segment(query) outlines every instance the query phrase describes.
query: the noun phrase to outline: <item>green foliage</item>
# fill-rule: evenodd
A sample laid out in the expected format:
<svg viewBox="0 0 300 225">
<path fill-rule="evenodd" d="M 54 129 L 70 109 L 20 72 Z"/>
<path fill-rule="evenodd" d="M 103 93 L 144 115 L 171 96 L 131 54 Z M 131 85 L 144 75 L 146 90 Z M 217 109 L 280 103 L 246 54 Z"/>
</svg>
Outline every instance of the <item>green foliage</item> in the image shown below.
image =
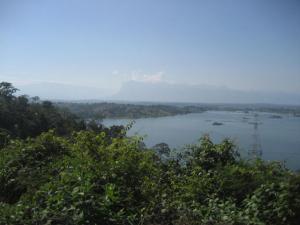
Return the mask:
<svg viewBox="0 0 300 225">
<path fill-rule="evenodd" d="M 216 145 L 210 140 L 209 136 L 203 136 L 200 140 L 199 145 L 192 145 L 187 147 L 187 156 L 190 156 L 187 161 L 187 166 L 193 168 L 200 167 L 206 170 L 209 170 L 218 166 L 223 166 L 234 163 L 236 159 L 239 155 L 235 150 L 235 146 L 230 140 L 226 139 L 220 144 Z"/>
<path fill-rule="evenodd" d="M 23 142 L 19 141 L 12 141 L 10 145 L 0 151 L 1 162 L 0 163 L 1 167 L 0 174 L 1 174 L 0 181 L 1 186 L 0 193 L 0 201 L 7 203 L 16 203 L 24 193 L 30 191 L 35 191 L 44 180 L 46 181 L 50 179 L 49 174 L 55 173 L 56 168 L 52 166 L 54 160 L 62 155 L 66 150 L 65 141 L 61 138 L 54 136 L 52 130 L 51 132 L 43 134 L 35 139 L 29 139 Z"/>
<path fill-rule="evenodd" d="M 32 99 L 25 95 L 18 96 L 14 95 L 17 90 L 9 83 L 3 81 L 0 85 L 0 147 L 3 146 L 7 139 L 7 134 L 13 137 L 25 138 L 28 137 L 34 137 L 50 129 L 55 129 L 58 134 L 62 135 L 66 135 L 76 130 L 84 129 L 84 124 L 78 121 L 77 117 L 66 111 L 58 110 L 50 101 L 45 101 L 40 103 L 38 98 L 34 97 Z"/>
<path fill-rule="evenodd" d="M 177 159 L 161 160 L 152 150 L 140 149 L 142 139 L 137 137 L 128 138 L 124 136 L 110 137 L 106 132 L 82 131 L 78 132 L 69 137 L 60 137 L 51 131 L 34 138 L 25 140 L 11 140 L 9 144 L 0 151 L 0 224 L 208 224 L 287 224 L 296 225 L 299 220 L 300 198 L 300 179 L 298 175 L 289 171 L 274 163 L 267 164 L 260 160 L 248 162 L 239 159 L 232 143 L 226 140 L 219 144 L 213 144 L 208 137 L 204 137 L 199 144 L 188 147 L 189 154 L 181 161 Z"/>
<path fill-rule="evenodd" d="M 14 88 L 11 83 L 5 82 L 1 82 L 0 85 L 0 96 L 2 96 L 7 99 L 10 99 L 14 97 L 13 93 L 14 94 L 18 89 Z"/>
</svg>

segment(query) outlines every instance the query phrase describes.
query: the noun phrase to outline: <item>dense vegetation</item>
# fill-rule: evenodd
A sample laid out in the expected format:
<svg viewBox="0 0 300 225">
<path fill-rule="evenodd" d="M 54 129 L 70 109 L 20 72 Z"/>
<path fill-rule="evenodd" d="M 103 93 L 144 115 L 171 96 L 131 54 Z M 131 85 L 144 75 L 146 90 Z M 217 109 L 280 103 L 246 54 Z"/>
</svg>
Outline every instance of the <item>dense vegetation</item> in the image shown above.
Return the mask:
<svg viewBox="0 0 300 225">
<path fill-rule="evenodd" d="M 191 106 L 186 106 L 182 107 L 169 105 L 147 105 L 131 104 L 109 103 L 71 103 L 61 102 L 56 104 L 56 106 L 67 109 L 78 116 L 82 118 L 89 119 L 118 118 L 135 118 L 158 117 L 178 115 L 196 112 L 202 112 L 205 110 L 201 107 Z"/>
<path fill-rule="evenodd" d="M 66 111 L 59 110 L 53 106 L 53 104 L 49 101 L 45 101 L 41 102 L 38 97 L 29 98 L 27 95 L 16 96 L 17 89 L 13 87 L 10 83 L 2 82 L 0 85 L 0 135 L 4 136 L 7 135 L 14 137 L 26 138 L 27 137 L 33 137 L 39 135 L 42 131 L 47 131 L 51 128 L 56 130 L 60 135 L 65 135 L 70 133 L 75 130 L 79 130 L 83 129 L 84 124 L 79 122 L 77 117 Z"/>
<path fill-rule="evenodd" d="M 69 138 L 62 138 L 49 131 L 34 139 L 20 140 L 15 140 L 0 151 L 0 224 L 186 224 L 299 224 L 300 218 L 300 176 L 286 170 L 276 163 L 267 164 L 259 160 L 252 162 L 246 162 L 238 158 L 231 142 L 227 140 L 219 144 L 213 144 L 208 137 L 204 137 L 199 145 L 190 146 L 187 150 L 188 154 L 181 159 L 170 159 L 163 162 L 151 149 L 141 149 L 140 139 L 123 137 L 109 138 L 103 133 L 98 133 L 90 131 L 83 131 L 75 133 Z"/>
<path fill-rule="evenodd" d="M 197 144 L 188 146 L 177 157 L 170 157 L 170 150 L 166 144 L 161 143 L 150 149 L 146 148 L 141 137 L 126 137 L 126 128 L 112 130 L 94 124 L 83 126 L 82 130 L 75 130 L 67 135 L 57 132 L 57 127 L 53 126 L 54 130 L 50 130 L 37 135 L 19 136 L 17 130 L 10 130 L 15 136 L 7 138 L 0 149 L 0 224 L 6 225 L 79 224 L 117 224 L 134 224 L 157 225 L 176 224 L 227 225 L 231 224 L 244 225 L 253 224 L 298 225 L 300 220 L 300 175 L 286 169 L 277 163 L 267 163 L 258 159 L 247 161 L 240 159 L 233 143 L 229 139 L 215 145 L 206 135 Z M 9 84 L 2 84 L 0 91 L 3 102 L 8 101 L 5 96 L 14 94 L 4 92 Z M 8 129 L 2 123 L 5 119 L 1 116 L 1 129 Z M 18 129 L 23 133 L 28 132 L 25 126 Z M 17 118 L 26 118 L 21 110 Z M 59 114 L 55 107 L 51 109 Z M 34 106 L 38 103 L 27 103 Z M 71 121 L 81 124 L 78 120 Z"/>
<path fill-rule="evenodd" d="M 109 129 L 100 124 L 96 124 L 92 119 L 88 124 L 77 116 L 71 113 L 67 110 L 56 107 L 51 101 L 42 101 L 37 97 L 30 98 L 26 95 L 16 96 L 15 94 L 18 90 L 9 83 L 5 82 L 1 82 L 0 85 L 0 146 L 3 146 L 9 139 L 18 138 L 24 139 L 28 137 L 34 137 L 50 129 L 54 129 L 56 134 L 63 136 L 68 136 L 75 131 L 86 130 L 103 131 L 111 135 L 123 128 L 120 126 L 114 126 Z"/>
</svg>

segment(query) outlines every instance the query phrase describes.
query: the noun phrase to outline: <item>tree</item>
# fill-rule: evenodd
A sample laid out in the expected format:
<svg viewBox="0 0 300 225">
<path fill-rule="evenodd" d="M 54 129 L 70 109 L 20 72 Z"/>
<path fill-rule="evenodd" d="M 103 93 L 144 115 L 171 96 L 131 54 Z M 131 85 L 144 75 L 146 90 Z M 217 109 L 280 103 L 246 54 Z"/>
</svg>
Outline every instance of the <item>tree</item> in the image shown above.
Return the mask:
<svg viewBox="0 0 300 225">
<path fill-rule="evenodd" d="M 34 137 L 51 129 L 55 129 L 58 134 L 63 135 L 70 135 L 74 130 L 86 129 L 82 122 L 74 115 L 70 112 L 66 112 L 61 109 L 56 108 L 50 101 L 45 101 L 40 104 L 39 98 L 35 97 L 31 99 L 28 95 L 15 96 L 15 93 L 18 89 L 14 87 L 11 83 L 3 82 L 0 85 L 0 129 L 7 131 L 12 138 L 18 137 L 21 138 Z M 2 135 L 2 139 L 5 140 L 5 135 Z"/>
<path fill-rule="evenodd" d="M 14 93 L 18 91 L 18 89 L 14 87 L 13 86 L 11 83 L 5 82 L 1 82 L 0 85 L 0 96 L 6 98 L 10 99 L 11 98 L 12 98 Z"/>
</svg>

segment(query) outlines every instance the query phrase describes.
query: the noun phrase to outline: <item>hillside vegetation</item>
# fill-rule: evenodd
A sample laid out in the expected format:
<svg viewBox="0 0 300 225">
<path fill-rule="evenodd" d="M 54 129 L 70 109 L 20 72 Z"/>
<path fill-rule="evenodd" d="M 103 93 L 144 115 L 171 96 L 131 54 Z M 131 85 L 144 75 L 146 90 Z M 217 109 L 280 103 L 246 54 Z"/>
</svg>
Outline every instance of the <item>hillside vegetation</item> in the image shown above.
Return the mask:
<svg viewBox="0 0 300 225">
<path fill-rule="evenodd" d="M 69 134 L 74 131 L 83 129 L 84 123 L 79 121 L 78 117 L 66 111 L 59 110 L 49 101 L 45 101 L 41 102 L 38 97 L 29 98 L 27 95 L 16 96 L 15 94 L 18 90 L 9 83 L 3 82 L 0 85 L 0 135 L 7 135 L 13 137 L 18 137 L 23 138 L 37 136 L 43 131 L 47 131 L 51 128 L 56 130 L 58 134 L 63 135 Z"/>
<path fill-rule="evenodd" d="M 129 104 L 111 103 L 104 102 L 102 103 L 73 103 L 61 102 L 56 104 L 56 106 L 70 111 L 78 116 L 82 118 L 89 119 L 119 118 L 127 118 L 131 119 L 153 117 L 158 117 L 179 115 L 191 113 L 196 112 L 202 112 L 206 110 L 203 107 L 191 106 L 185 106 L 181 107 L 172 105 L 159 105 L 155 104 L 149 105 Z"/>
<path fill-rule="evenodd" d="M 69 111 L 81 118 L 86 119 L 95 119 L 99 120 L 107 118 L 123 118 L 132 119 L 152 117 L 159 117 L 181 115 L 191 113 L 201 113 L 207 111 L 242 111 L 246 113 L 251 112 L 266 112 L 274 114 L 288 114 L 294 116 L 300 116 L 300 106 L 279 105 L 257 104 L 206 104 L 178 103 L 168 104 L 142 103 L 138 104 L 112 103 L 105 102 L 99 103 L 88 103 L 80 102 L 82 103 L 66 102 L 57 102 L 53 104 L 61 109 Z"/>
<path fill-rule="evenodd" d="M 127 137 L 126 132 L 130 127 L 107 128 L 93 124 L 83 124 L 71 114 L 64 114 L 63 121 L 72 121 L 71 125 L 66 126 L 66 132 L 62 132 L 59 125 L 52 124 L 32 134 L 28 131 L 28 127 L 17 125 L 18 129 L 13 129 L 14 125 L 7 122 L 21 123 L 26 118 L 33 122 L 40 121 L 31 118 L 32 112 L 14 111 L 19 120 L 5 120 L 2 105 L 10 105 L 10 100 L 18 104 L 18 97 L 14 96 L 15 89 L 7 83 L 1 83 L 0 89 L 1 99 L 1 121 L 0 126 L 3 131 L 0 153 L 0 224 L 33 225 L 42 225 L 46 224 L 59 225 L 87 224 L 98 225 L 144 224 L 149 225 L 232 225 L 257 225 L 298 225 L 300 220 L 300 175 L 286 169 L 277 162 L 268 163 L 258 159 L 247 161 L 241 159 L 233 143 L 227 139 L 217 144 L 213 143 L 208 136 L 202 137 L 197 144 L 185 147 L 177 157 L 170 157 L 167 145 L 161 144 L 152 149 L 146 148 L 141 137 Z M 44 109 L 44 103 L 27 102 L 27 108 L 36 107 Z M 52 115 L 62 115 L 57 108 L 51 107 Z"/>
</svg>

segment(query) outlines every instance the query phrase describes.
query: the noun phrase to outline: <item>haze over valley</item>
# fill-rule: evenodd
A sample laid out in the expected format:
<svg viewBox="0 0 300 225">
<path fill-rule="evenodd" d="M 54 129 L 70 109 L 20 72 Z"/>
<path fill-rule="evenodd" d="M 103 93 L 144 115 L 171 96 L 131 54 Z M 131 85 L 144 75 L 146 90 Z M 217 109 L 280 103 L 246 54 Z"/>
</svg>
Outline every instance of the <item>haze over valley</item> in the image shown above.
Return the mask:
<svg viewBox="0 0 300 225">
<path fill-rule="evenodd" d="M 115 91 L 94 87 L 53 83 L 39 83 L 27 85 L 20 85 L 19 88 L 23 91 L 20 93 L 25 93 L 34 96 L 39 96 L 44 99 L 57 100 L 66 100 L 70 101 L 83 100 L 106 101 L 118 101 L 141 102 L 178 102 L 201 103 L 241 103 L 245 104 L 254 103 L 265 103 L 291 105 L 300 105 L 300 94 L 296 93 L 269 91 L 261 91 L 237 90 L 223 87 L 203 85 L 176 84 L 165 82 L 158 82 L 154 83 L 150 82 L 134 81 L 128 81 L 123 83 L 119 90 Z"/>
</svg>

